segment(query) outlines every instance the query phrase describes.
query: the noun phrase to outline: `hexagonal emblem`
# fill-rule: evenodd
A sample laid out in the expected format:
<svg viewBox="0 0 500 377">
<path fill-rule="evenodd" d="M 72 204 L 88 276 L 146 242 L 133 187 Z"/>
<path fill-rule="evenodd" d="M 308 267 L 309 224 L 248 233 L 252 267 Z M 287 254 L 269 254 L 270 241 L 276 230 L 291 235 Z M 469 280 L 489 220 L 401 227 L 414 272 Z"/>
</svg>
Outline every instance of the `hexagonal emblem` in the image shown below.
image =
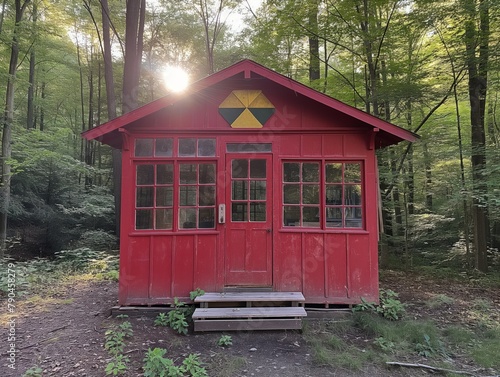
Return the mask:
<svg viewBox="0 0 500 377">
<path fill-rule="evenodd" d="M 229 123 L 232 128 L 261 128 L 274 113 L 275 109 L 271 102 L 264 95 L 261 90 L 235 90 L 219 105 L 219 112 L 224 119 Z"/>
</svg>

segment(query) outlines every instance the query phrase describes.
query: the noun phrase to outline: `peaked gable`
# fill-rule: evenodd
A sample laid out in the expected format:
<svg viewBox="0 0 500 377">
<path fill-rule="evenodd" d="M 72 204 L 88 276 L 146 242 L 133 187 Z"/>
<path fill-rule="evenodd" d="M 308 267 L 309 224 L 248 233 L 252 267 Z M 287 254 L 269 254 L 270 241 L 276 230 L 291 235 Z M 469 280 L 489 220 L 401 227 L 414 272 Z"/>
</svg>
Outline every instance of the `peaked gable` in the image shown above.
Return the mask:
<svg viewBox="0 0 500 377">
<path fill-rule="evenodd" d="M 130 112 L 107 122 L 90 130 L 83 132 L 82 136 L 88 140 L 97 140 L 117 148 L 121 148 L 122 138 L 117 134 L 120 130 L 144 118 L 152 115 L 204 90 L 230 79 L 237 77 L 244 79 L 265 79 L 273 83 L 312 100 L 327 107 L 334 111 L 339 112 L 377 131 L 377 146 L 382 147 L 406 140 L 412 142 L 418 139 L 417 135 L 409 131 L 371 115 L 315 90 L 250 60 L 243 60 L 229 67 L 191 84 L 183 93 L 173 93 L 149 103 Z"/>
</svg>

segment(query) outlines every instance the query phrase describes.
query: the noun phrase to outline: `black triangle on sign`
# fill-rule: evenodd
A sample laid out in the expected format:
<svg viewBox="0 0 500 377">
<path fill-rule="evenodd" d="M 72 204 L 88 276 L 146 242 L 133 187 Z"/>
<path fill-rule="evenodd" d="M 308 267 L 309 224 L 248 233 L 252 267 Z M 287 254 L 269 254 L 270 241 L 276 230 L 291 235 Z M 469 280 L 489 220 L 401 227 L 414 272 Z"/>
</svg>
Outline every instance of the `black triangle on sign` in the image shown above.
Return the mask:
<svg viewBox="0 0 500 377">
<path fill-rule="evenodd" d="M 224 119 L 230 124 L 231 124 L 242 114 L 245 109 L 246 108 L 219 108 L 219 112 Z"/>
<path fill-rule="evenodd" d="M 263 125 L 265 124 L 270 117 L 274 114 L 275 110 L 274 108 L 249 108 L 250 111 L 259 122 Z"/>
</svg>

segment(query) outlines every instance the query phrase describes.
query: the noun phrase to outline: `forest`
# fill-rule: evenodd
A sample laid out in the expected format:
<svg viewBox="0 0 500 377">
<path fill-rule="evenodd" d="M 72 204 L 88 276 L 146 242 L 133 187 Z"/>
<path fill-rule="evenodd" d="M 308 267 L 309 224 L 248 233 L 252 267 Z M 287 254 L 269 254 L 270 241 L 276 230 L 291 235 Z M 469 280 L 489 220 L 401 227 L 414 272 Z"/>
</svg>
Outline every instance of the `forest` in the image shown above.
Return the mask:
<svg viewBox="0 0 500 377">
<path fill-rule="evenodd" d="M 396 263 L 408 267 L 433 263 L 466 271 L 499 269 L 500 261 L 500 111 L 498 90 L 500 86 L 500 4 L 495 0 L 265 0 L 261 1 L 225 0 L 147 0 L 129 1 L 103 0 L 2 0 L 0 4 L 0 102 L 4 107 L 1 120 L 2 133 L 0 235 L 2 255 L 18 251 L 34 256 L 50 256 L 63 250 L 87 247 L 97 250 L 116 247 L 117 227 L 114 189 L 119 185 L 119 152 L 95 142 L 82 140 L 80 133 L 169 93 L 166 67 L 182 68 L 193 82 L 247 57 L 324 93 L 420 135 L 419 143 L 397 145 L 379 151 L 380 191 L 383 202 L 380 254 L 382 266 Z"/>
</svg>

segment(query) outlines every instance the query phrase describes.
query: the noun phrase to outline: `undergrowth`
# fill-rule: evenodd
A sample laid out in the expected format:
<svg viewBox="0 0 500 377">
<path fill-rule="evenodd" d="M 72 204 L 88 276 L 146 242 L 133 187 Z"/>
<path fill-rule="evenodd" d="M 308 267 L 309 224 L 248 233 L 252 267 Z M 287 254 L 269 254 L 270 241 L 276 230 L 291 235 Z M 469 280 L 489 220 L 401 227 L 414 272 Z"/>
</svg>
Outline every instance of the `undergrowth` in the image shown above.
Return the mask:
<svg viewBox="0 0 500 377">
<path fill-rule="evenodd" d="M 86 248 L 80 248 L 78 249 L 61 251 L 57 253 L 53 259 L 37 258 L 27 261 L 15 261 L 9 258 L 5 258 L 0 261 L 0 296 L 6 294 L 8 286 L 8 275 L 9 264 L 15 264 L 11 268 L 15 273 L 17 298 L 28 295 L 38 293 L 50 288 L 56 283 L 67 280 L 73 276 L 80 275 L 87 275 L 96 279 L 111 280 L 118 281 L 118 255 L 103 251 L 96 251 Z"/>
</svg>

